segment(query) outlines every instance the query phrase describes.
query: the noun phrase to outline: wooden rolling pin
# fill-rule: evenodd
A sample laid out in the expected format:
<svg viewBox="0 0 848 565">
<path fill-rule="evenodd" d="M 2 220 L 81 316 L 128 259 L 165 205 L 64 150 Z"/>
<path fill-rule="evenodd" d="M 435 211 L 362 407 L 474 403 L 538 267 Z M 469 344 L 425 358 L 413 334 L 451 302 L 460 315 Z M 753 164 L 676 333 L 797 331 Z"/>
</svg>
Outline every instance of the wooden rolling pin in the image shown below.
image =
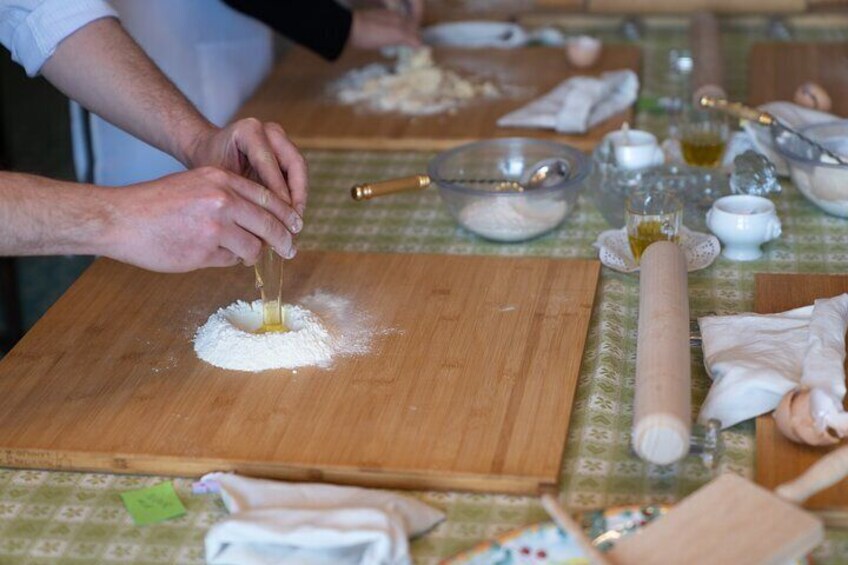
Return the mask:
<svg viewBox="0 0 848 565">
<path fill-rule="evenodd" d="M 843 480 L 848 474 L 848 445 L 837 449 L 823 457 L 806 470 L 802 475 L 792 481 L 778 486 L 774 491 L 783 499 L 799 504 L 821 491 Z"/>
<path fill-rule="evenodd" d="M 720 29 L 718 20 L 715 15 L 709 12 L 698 12 L 692 16 L 690 27 L 690 43 L 693 60 L 692 79 L 693 105 L 698 108 L 698 102 L 702 96 L 712 96 L 718 98 L 727 98 L 724 86 L 724 75 L 723 62 L 720 44 Z"/>
<path fill-rule="evenodd" d="M 634 411 L 632 441 L 634 450 L 642 459 L 657 464 L 669 464 L 685 457 L 689 453 L 691 425 L 689 314 L 686 261 L 682 249 L 673 242 L 662 241 L 651 244 L 645 251 L 640 262 L 640 288 Z"/>
</svg>

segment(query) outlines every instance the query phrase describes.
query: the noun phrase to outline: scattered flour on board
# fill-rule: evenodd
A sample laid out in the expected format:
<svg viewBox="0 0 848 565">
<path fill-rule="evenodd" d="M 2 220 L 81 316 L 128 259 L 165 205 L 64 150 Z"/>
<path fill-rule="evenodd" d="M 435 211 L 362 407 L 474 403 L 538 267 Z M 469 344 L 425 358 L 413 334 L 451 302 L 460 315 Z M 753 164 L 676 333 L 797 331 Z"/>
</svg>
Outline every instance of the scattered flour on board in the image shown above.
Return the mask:
<svg viewBox="0 0 848 565">
<path fill-rule="evenodd" d="M 332 86 L 339 101 L 346 104 L 366 103 L 374 110 L 384 112 L 396 112 L 414 116 L 429 115 L 452 111 L 476 98 L 494 98 L 500 95 L 499 89 L 490 82 L 473 82 L 435 64 L 430 48 L 413 49 L 401 48 L 398 52 L 398 58 L 394 70 L 378 63 L 350 71 Z"/>
<path fill-rule="evenodd" d="M 262 301 L 247 302 L 238 301 L 212 314 L 204 325 L 199 328 L 194 338 L 194 349 L 199 358 L 215 366 L 226 369 L 255 372 L 272 369 L 292 369 L 308 366 L 329 367 L 337 357 L 363 355 L 370 351 L 374 337 L 397 331 L 375 327 L 372 317 L 354 307 L 349 299 L 322 292 L 317 292 L 299 301 L 301 305 L 285 305 L 285 322 L 289 332 L 254 334 L 262 325 Z"/>
</svg>

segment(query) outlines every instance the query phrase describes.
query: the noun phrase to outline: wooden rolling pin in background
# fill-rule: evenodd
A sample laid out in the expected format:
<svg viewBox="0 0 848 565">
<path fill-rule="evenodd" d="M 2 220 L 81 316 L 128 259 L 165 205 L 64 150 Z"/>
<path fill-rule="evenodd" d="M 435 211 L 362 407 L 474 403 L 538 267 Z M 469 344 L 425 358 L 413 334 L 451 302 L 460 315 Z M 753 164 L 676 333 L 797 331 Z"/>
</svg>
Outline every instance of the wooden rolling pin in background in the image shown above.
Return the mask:
<svg viewBox="0 0 848 565">
<path fill-rule="evenodd" d="M 693 106 L 698 108 L 698 102 L 702 96 L 712 96 L 718 98 L 728 98 L 724 86 L 724 73 L 723 62 L 720 44 L 720 27 L 717 17 L 709 12 L 698 12 L 692 16 L 690 26 L 690 43 L 693 60 L 693 64 L 691 84 L 693 95 Z"/>
<path fill-rule="evenodd" d="M 635 451 L 642 459 L 657 464 L 669 464 L 685 457 L 689 453 L 691 426 L 691 381 L 687 268 L 684 253 L 676 243 L 664 241 L 651 244 L 645 251 L 640 262 L 640 288 L 632 443 Z"/>
</svg>

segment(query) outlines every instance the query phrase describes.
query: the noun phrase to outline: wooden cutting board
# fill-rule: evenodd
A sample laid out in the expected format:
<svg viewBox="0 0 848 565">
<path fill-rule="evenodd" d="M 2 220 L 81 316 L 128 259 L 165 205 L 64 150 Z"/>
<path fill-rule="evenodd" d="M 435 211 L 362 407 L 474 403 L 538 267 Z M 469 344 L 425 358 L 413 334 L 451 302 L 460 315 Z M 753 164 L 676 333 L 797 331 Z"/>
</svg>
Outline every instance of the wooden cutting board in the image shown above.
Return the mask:
<svg viewBox="0 0 848 565">
<path fill-rule="evenodd" d="M 842 117 L 848 117 L 848 42 L 820 43 L 803 43 L 769 42 L 755 44 L 749 52 L 748 65 L 749 104 L 754 106 L 778 100 L 793 101 L 795 90 L 802 84 L 808 81 L 816 82 L 826 89 L 833 103 L 832 113 Z"/>
<path fill-rule="evenodd" d="M 453 114 L 445 113 L 433 116 L 411 117 L 396 113 L 378 113 L 365 108 L 337 103 L 328 91 L 329 86 L 350 70 L 372 63 L 388 61 L 372 51 L 347 52 L 340 60 L 330 64 L 304 49 L 294 48 L 282 58 L 266 81 L 240 111 L 239 116 L 279 122 L 300 147 L 322 149 L 408 150 L 440 150 L 482 138 L 521 136 L 557 140 L 587 150 L 593 148 L 607 132 L 619 128 L 624 120 L 632 121 L 632 109 L 612 117 L 583 135 L 560 135 L 548 130 L 496 127 L 497 119 L 549 91 L 565 79 L 580 74 L 597 75 L 602 72 L 627 68 L 639 72 L 641 51 L 636 46 L 606 45 L 598 63 L 589 70 L 579 71 L 568 64 L 562 48 L 538 47 L 518 49 L 474 49 L 436 48 L 433 53 L 437 62 L 466 76 L 493 81 L 499 85 L 506 85 L 511 93 L 498 99 L 480 100 L 459 109 Z"/>
<path fill-rule="evenodd" d="M 756 419 L 756 482 L 771 490 L 779 485 L 796 478 L 833 447 L 810 447 L 790 442 L 778 430 L 770 413 Z M 816 299 L 836 296 L 848 291 L 848 275 L 757 274 L 755 278 L 755 311 L 759 313 L 774 313 L 812 304 Z M 848 481 L 843 481 L 810 498 L 804 506 L 810 509 L 821 510 L 840 507 L 844 510 L 848 505 Z"/>
<path fill-rule="evenodd" d="M 573 400 L 599 272 L 598 261 L 523 258 L 302 252 L 286 269 L 286 295 L 293 301 L 317 291 L 343 296 L 374 317 L 376 326 L 398 330 L 378 338 L 372 355 L 341 359 L 330 369 L 279 370 L 253 374 L 221 370 L 197 360 L 192 345 L 193 332 L 217 308 L 254 294 L 252 269 L 207 270 L 183 275 L 158 275 L 102 259 L 97 261 L 0 363 L 0 466 L 184 475 L 196 475 L 215 470 L 233 470 L 244 474 L 300 480 L 324 480 L 386 487 L 471 490 L 531 493 L 557 484 Z"/>
</svg>

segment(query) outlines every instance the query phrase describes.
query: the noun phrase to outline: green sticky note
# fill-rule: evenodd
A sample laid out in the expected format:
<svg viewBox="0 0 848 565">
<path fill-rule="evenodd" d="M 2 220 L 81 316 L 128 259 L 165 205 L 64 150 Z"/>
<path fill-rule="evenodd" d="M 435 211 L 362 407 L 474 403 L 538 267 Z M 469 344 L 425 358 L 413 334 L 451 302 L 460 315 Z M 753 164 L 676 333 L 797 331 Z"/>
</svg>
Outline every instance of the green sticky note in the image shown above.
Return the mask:
<svg viewBox="0 0 848 565">
<path fill-rule="evenodd" d="M 125 492 L 120 495 L 126 508 L 132 517 L 136 525 L 141 526 L 156 523 L 184 515 L 186 510 L 174 489 L 172 482 L 168 481 L 154 486 Z"/>
</svg>

